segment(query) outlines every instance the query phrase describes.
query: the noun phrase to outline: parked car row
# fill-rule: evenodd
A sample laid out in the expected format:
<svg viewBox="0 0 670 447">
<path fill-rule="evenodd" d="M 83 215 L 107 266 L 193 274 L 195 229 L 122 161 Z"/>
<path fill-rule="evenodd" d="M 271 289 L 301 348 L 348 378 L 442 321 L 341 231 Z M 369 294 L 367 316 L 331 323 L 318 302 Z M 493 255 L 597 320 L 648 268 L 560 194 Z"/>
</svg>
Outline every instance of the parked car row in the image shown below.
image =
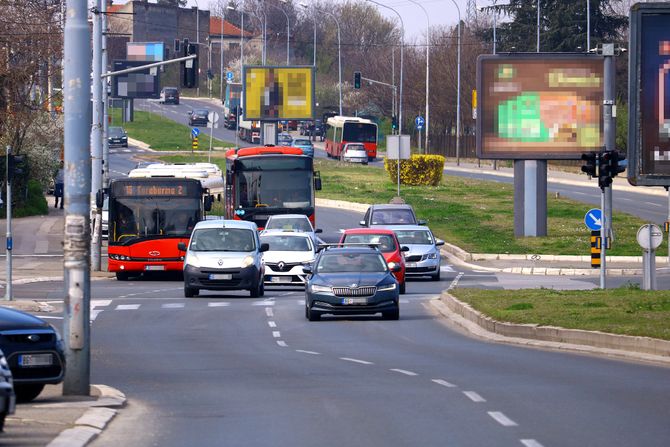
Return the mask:
<svg viewBox="0 0 670 447">
<path fill-rule="evenodd" d="M 198 295 L 201 290 L 249 290 L 251 297 L 263 297 L 265 285 L 305 287 L 305 316 L 311 321 L 317 320 L 324 314 L 370 314 L 381 313 L 385 319 L 399 319 L 399 295 L 406 293 L 406 277 L 411 276 L 428 276 L 433 280 L 440 280 L 441 264 L 440 247 L 445 242 L 435 238 L 425 222 L 417 219 L 411 206 L 403 204 L 372 205 L 360 223 L 363 228 L 344 229 L 338 242 L 331 245 L 322 244 L 316 235 L 322 231 L 313 227 L 305 215 L 276 215 L 269 218 L 265 228 L 259 233 L 255 223 L 235 220 L 208 220 L 197 223 L 188 244 L 180 243 L 179 249 L 185 252 L 184 271 L 184 296 L 191 297 Z"/>
</svg>

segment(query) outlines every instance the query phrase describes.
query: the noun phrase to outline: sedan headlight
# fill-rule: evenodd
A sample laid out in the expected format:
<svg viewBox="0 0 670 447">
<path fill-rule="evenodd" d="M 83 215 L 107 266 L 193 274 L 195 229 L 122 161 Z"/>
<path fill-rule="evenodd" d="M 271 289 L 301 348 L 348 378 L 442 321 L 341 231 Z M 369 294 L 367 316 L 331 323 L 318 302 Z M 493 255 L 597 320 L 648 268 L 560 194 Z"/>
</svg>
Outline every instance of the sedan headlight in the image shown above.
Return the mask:
<svg viewBox="0 0 670 447">
<path fill-rule="evenodd" d="M 241 267 L 244 268 L 248 267 L 254 264 L 254 258 L 251 256 L 249 255 L 245 257 L 242 262 Z"/>
<path fill-rule="evenodd" d="M 437 259 L 437 253 L 435 252 L 431 253 L 430 253 L 426 255 L 425 254 L 426 259 Z"/>
<path fill-rule="evenodd" d="M 331 287 L 320 285 L 313 285 L 315 284 L 311 285 L 311 290 L 312 292 L 317 293 L 324 292 L 328 293 L 332 292 Z"/>
<path fill-rule="evenodd" d="M 389 284 L 378 286 L 378 291 L 391 291 L 396 289 L 396 283 L 392 283 L 390 284 Z"/>
</svg>

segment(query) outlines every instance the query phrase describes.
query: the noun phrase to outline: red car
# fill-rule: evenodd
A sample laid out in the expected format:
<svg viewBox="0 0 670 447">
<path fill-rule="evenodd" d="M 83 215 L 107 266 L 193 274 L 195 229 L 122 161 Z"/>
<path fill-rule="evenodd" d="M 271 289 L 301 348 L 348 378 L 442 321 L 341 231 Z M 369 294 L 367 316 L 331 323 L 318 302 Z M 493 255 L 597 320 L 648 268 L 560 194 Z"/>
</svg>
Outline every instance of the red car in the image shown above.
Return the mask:
<svg viewBox="0 0 670 447">
<path fill-rule="evenodd" d="M 401 247 L 395 233 L 391 230 L 379 228 L 361 228 L 359 229 L 348 229 L 344 231 L 339 243 L 344 244 L 350 243 L 355 244 L 377 244 L 390 268 L 394 267 L 391 263 L 400 265 L 400 270 L 393 273 L 399 284 L 399 292 L 404 295 L 406 289 L 405 276 L 405 262 L 403 252 L 409 250 L 408 247 Z"/>
</svg>

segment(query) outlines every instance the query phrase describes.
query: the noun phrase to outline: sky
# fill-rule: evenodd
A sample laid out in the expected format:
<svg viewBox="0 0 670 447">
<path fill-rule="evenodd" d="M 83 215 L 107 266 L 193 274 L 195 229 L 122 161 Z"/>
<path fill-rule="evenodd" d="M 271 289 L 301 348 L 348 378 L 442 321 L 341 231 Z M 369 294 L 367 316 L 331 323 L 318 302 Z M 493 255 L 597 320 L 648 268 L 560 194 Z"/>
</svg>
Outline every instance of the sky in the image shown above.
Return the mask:
<svg viewBox="0 0 670 447">
<path fill-rule="evenodd" d="M 419 38 L 424 35 L 427 25 L 426 16 L 420 7 L 408 0 L 375 0 L 397 10 L 403 20 L 405 28 L 405 34 L 407 38 Z M 456 25 L 458 20 L 458 13 L 452 0 L 413 0 L 417 3 L 421 4 L 429 15 L 431 27 L 437 25 Z M 189 0 L 189 6 L 195 6 L 197 4 L 204 9 L 209 9 L 209 0 Z M 466 12 L 467 0 L 454 0 L 460 9 L 462 18 L 466 19 Z M 379 8 L 383 15 L 393 19 L 397 19 L 397 15 L 385 8 Z M 477 7 L 491 5 L 493 0 L 477 0 Z M 302 2 L 309 3 L 309 0 L 290 0 L 294 2 Z"/>
</svg>

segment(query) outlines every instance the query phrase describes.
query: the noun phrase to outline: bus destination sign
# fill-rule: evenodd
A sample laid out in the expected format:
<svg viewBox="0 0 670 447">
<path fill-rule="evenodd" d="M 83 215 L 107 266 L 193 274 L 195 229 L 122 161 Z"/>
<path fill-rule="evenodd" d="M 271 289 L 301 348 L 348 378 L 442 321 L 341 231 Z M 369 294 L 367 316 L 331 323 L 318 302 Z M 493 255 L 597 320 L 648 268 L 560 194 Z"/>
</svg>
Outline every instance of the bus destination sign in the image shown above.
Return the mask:
<svg viewBox="0 0 670 447">
<path fill-rule="evenodd" d="M 184 182 L 174 183 L 139 182 L 135 183 L 124 182 L 124 183 L 114 185 L 115 195 L 119 196 L 132 197 L 188 197 L 193 195 L 192 188 L 193 184 Z"/>
</svg>

